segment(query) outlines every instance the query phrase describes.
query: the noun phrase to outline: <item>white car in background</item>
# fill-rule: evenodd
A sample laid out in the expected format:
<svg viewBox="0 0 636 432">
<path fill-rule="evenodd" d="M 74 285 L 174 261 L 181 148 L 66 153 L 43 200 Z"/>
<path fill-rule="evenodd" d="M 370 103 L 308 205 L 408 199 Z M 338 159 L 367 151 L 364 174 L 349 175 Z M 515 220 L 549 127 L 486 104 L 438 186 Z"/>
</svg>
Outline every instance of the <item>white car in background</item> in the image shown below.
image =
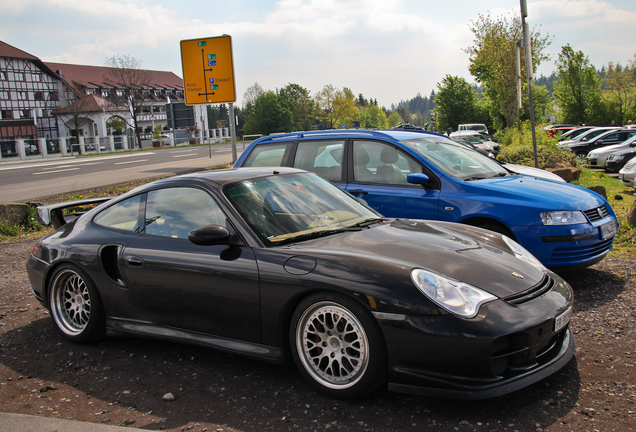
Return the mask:
<svg viewBox="0 0 636 432">
<path fill-rule="evenodd" d="M 634 184 L 636 177 L 636 156 L 635 158 L 630 159 L 619 172 L 619 179 L 625 186 L 635 187 Z"/>
<path fill-rule="evenodd" d="M 598 148 L 589 152 L 586 158 L 586 164 L 588 168 L 597 168 L 604 169 L 608 158 L 613 153 L 624 149 L 630 147 L 630 145 L 636 141 L 636 135 L 630 139 L 626 141 L 621 143 Z"/>
<path fill-rule="evenodd" d="M 470 143 L 479 149 L 489 153 L 497 154 L 498 150 L 498 143 L 494 141 L 491 136 L 483 132 L 471 130 L 459 130 L 461 131 L 454 132 L 450 134 L 450 138 L 457 141 Z"/>
</svg>

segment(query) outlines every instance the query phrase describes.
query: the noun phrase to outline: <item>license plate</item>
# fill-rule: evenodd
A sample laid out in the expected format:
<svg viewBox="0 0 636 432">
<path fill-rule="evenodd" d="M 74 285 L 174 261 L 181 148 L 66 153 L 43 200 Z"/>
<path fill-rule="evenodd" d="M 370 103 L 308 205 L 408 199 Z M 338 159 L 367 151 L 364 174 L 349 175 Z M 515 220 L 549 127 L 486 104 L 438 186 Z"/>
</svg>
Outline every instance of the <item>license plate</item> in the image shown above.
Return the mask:
<svg viewBox="0 0 636 432">
<path fill-rule="evenodd" d="M 617 222 L 615 221 L 611 221 L 607 223 L 600 226 L 600 231 L 601 239 L 604 240 L 611 238 L 615 236 L 617 232 Z"/>
<path fill-rule="evenodd" d="M 568 324 L 571 318 L 572 314 L 572 307 L 570 307 L 563 313 L 555 318 L 554 331 L 557 332 L 561 330 L 563 328 Z"/>
</svg>

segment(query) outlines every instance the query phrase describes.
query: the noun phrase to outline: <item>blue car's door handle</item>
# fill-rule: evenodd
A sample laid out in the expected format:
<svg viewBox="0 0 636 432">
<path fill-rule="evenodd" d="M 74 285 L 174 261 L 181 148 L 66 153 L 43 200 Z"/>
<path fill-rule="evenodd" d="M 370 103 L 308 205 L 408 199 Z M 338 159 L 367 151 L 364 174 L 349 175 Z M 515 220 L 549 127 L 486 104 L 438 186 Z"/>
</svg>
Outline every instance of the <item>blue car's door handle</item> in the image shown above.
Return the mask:
<svg viewBox="0 0 636 432">
<path fill-rule="evenodd" d="M 349 190 L 348 192 L 351 194 L 360 194 L 364 195 L 368 194 L 368 192 L 364 190 Z"/>
</svg>

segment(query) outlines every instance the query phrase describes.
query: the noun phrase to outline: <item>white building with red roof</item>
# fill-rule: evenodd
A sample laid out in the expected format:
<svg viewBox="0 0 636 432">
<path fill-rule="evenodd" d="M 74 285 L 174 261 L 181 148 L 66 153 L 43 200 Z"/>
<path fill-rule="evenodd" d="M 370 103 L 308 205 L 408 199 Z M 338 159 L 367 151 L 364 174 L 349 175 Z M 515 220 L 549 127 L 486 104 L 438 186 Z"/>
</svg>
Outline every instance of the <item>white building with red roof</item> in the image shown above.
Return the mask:
<svg viewBox="0 0 636 432">
<path fill-rule="evenodd" d="M 55 151 L 55 142 L 62 137 L 103 137 L 126 133 L 130 140 L 133 135 L 130 107 L 118 105 L 113 102 L 121 91 L 109 77 L 110 68 L 106 67 L 44 62 L 38 58 L 15 47 L 0 41 L 0 132 L 1 156 L 11 152 L 10 143 L 17 139 L 28 141 L 44 138 L 51 143 L 49 150 Z M 143 103 L 137 117 L 137 124 L 140 132 L 149 138 L 152 133 L 158 130 L 167 132 L 188 127 L 203 129 L 195 120 L 204 118 L 205 106 L 185 106 L 183 80 L 172 72 L 147 70 L 143 89 Z"/>
</svg>

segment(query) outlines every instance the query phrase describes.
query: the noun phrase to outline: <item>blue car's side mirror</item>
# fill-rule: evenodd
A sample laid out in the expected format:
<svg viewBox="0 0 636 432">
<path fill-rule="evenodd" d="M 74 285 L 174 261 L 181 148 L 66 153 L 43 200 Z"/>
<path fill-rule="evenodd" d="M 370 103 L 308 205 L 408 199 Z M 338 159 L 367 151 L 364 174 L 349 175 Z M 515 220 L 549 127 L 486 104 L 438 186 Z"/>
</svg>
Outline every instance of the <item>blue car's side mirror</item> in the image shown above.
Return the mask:
<svg viewBox="0 0 636 432">
<path fill-rule="evenodd" d="M 429 183 L 430 179 L 426 174 L 420 173 L 412 173 L 407 175 L 407 182 L 413 184 L 419 184 L 423 185 Z"/>
</svg>

